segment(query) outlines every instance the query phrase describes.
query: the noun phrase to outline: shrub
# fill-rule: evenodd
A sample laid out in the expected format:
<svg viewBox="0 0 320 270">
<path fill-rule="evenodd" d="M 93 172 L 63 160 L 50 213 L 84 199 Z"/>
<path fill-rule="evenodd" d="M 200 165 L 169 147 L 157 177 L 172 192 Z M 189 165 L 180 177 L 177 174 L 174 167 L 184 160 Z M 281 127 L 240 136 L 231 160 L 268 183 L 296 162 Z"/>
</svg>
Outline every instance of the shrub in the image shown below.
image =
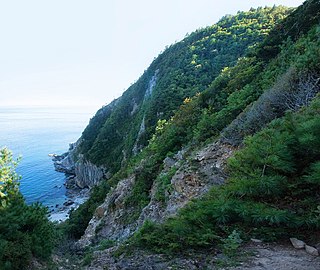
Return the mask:
<svg viewBox="0 0 320 270">
<path fill-rule="evenodd" d="M 38 204 L 26 205 L 22 196 L 18 188 L 18 178 L 15 172 L 15 167 L 16 163 L 13 161 L 11 152 L 5 148 L 0 151 L 0 189 L 3 193 L 1 200 L 0 215 L 0 265 L 7 269 L 25 269 L 29 264 L 33 256 L 42 259 L 48 259 L 54 246 L 56 237 L 53 224 L 47 219 L 48 209 Z"/>
<path fill-rule="evenodd" d="M 182 252 L 186 247 L 193 248 L 206 248 L 222 243 L 228 252 L 234 252 L 237 240 L 236 233 L 230 235 L 230 231 L 234 230 L 266 240 L 278 240 L 298 231 L 303 231 L 307 234 L 314 232 L 320 228 L 319 201 L 319 173 L 320 141 L 317 135 L 320 134 L 320 98 L 316 98 L 309 107 L 294 113 L 288 113 L 285 117 L 275 120 L 263 130 L 245 140 L 243 149 L 239 150 L 229 161 L 229 170 L 230 178 L 226 185 L 215 187 L 205 196 L 192 202 L 175 217 L 168 220 L 163 224 L 146 223 L 133 238 L 133 244 L 160 252 Z"/>
</svg>

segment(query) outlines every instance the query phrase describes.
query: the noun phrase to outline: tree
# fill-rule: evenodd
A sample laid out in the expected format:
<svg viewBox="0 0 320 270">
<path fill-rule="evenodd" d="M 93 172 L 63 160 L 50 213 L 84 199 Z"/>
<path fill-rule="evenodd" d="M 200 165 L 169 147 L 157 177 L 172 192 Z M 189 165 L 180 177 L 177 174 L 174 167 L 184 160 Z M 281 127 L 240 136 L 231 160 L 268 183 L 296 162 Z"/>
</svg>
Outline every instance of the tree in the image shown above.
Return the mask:
<svg viewBox="0 0 320 270">
<path fill-rule="evenodd" d="M 15 197 L 19 193 L 19 189 L 18 188 L 19 184 L 18 182 L 19 178 L 15 171 L 18 161 L 14 161 L 12 155 L 12 153 L 6 148 L 4 148 L 0 150 L 0 208 L 3 208 L 7 206 L 10 201 L 10 198 Z"/>
<path fill-rule="evenodd" d="M 38 203 L 30 205 L 26 204 L 19 190 L 19 177 L 15 171 L 18 161 L 14 160 L 12 154 L 7 148 L 0 149 L 0 269 L 10 270 L 21 269 L 26 269 L 30 263 L 33 256 L 39 259 L 48 259 L 53 248 L 55 236 L 53 224 L 47 218 L 48 210 Z"/>
</svg>

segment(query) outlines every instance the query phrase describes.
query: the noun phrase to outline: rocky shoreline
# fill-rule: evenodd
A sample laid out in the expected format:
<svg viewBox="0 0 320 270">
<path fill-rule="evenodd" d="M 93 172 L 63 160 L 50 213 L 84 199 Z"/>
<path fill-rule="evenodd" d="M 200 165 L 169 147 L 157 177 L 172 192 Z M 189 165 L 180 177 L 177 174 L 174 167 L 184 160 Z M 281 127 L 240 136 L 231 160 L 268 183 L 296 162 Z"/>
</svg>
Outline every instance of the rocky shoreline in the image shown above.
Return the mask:
<svg viewBox="0 0 320 270">
<path fill-rule="evenodd" d="M 90 190 L 87 188 L 85 189 L 67 189 L 66 197 L 67 197 L 66 201 L 61 205 L 56 205 L 56 209 L 51 209 L 51 213 L 49 215 L 49 220 L 53 222 L 63 222 L 69 218 L 70 211 L 71 211 L 76 209 L 88 199 L 90 194 Z"/>
<path fill-rule="evenodd" d="M 75 209 L 89 198 L 90 189 L 99 183 L 104 178 L 109 178 L 110 176 L 106 169 L 102 167 L 99 167 L 89 161 L 85 160 L 82 154 L 77 153 L 77 147 L 81 141 L 79 139 L 78 141 L 69 145 L 69 150 L 61 155 L 55 154 L 48 154 L 52 159 L 55 170 L 66 175 L 66 180 L 64 184 L 67 190 L 66 195 L 67 199 L 61 206 L 56 204 L 56 207 L 51 208 L 50 220 L 60 222 L 65 221 L 69 216 L 70 209 Z"/>
<path fill-rule="evenodd" d="M 52 206 L 50 210 L 49 219 L 54 222 L 62 222 L 68 219 L 71 211 L 77 208 L 89 198 L 90 190 L 89 188 L 80 188 L 77 184 L 75 180 L 76 177 L 75 172 L 75 168 L 73 160 L 70 156 L 70 152 L 67 152 L 61 155 L 55 154 L 48 154 L 52 159 L 54 166 L 55 170 L 58 172 L 64 173 L 66 178 L 64 185 L 66 188 L 66 200 L 60 206 L 59 204 Z M 71 144 L 69 151 L 73 150 L 73 144 Z"/>
</svg>

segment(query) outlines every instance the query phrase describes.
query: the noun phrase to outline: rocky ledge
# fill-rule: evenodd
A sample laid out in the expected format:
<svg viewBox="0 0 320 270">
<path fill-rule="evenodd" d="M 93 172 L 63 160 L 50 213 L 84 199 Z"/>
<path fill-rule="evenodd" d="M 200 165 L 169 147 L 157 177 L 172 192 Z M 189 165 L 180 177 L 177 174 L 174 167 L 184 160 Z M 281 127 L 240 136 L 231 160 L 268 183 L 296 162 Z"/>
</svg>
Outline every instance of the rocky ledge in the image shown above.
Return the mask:
<svg viewBox="0 0 320 270">
<path fill-rule="evenodd" d="M 69 154 L 69 152 L 67 152 L 61 155 L 52 154 L 52 159 L 56 171 L 72 175 L 76 174 L 75 173 L 75 168 L 73 160 Z"/>
</svg>

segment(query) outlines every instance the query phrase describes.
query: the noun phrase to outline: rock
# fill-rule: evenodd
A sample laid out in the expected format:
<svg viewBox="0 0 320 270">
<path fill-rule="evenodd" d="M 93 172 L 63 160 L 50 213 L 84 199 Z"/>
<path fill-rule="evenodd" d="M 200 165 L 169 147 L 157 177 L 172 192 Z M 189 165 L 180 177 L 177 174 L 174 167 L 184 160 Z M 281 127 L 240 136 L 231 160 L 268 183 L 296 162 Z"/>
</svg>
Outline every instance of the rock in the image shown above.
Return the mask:
<svg viewBox="0 0 320 270">
<path fill-rule="evenodd" d="M 74 178 L 75 182 L 78 187 L 83 188 L 87 187 L 91 188 L 99 183 L 104 177 L 108 178 L 106 171 L 103 167 L 99 167 L 84 159 L 83 155 L 79 155 L 79 159 L 78 160 L 75 164 L 75 173 L 76 177 Z"/>
<path fill-rule="evenodd" d="M 137 228 L 137 225 L 131 224 L 124 226 L 123 221 L 123 216 L 129 216 L 132 212 L 132 208 L 125 208 L 124 205 L 126 200 L 131 194 L 135 181 L 135 177 L 136 176 L 132 175 L 127 178 L 119 182 L 116 187 L 111 190 L 107 195 L 105 201 L 96 209 L 95 214 L 89 223 L 84 234 L 81 238 L 76 244 L 76 249 L 81 250 L 92 243 L 92 242 L 100 237 L 101 240 L 107 238 L 111 240 L 115 240 L 119 241 L 126 239 L 134 233 Z"/>
<path fill-rule="evenodd" d="M 290 240 L 293 246 L 297 249 L 301 249 L 305 247 L 305 243 L 303 241 L 299 240 L 296 238 L 290 238 Z"/>
<path fill-rule="evenodd" d="M 262 243 L 262 240 L 251 238 L 251 241 L 255 243 Z"/>
<path fill-rule="evenodd" d="M 69 200 L 63 203 L 64 206 L 69 206 L 75 203 L 73 202 L 75 201 Z"/>
<path fill-rule="evenodd" d="M 168 157 L 166 157 L 163 162 L 165 167 L 168 169 L 175 165 L 176 161 L 175 159 Z"/>
<path fill-rule="evenodd" d="M 305 245 L 305 249 L 307 253 L 313 256 L 319 256 L 319 253 L 317 249 L 311 246 L 307 245 Z"/>
<path fill-rule="evenodd" d="M 147 161 L 143 159 L 128 177 L 119 181 L 116 187 L 112 188 L 106 197 L 104 203 L 97 208 L 84 234 L 76 244 L 77 249 L 81 250 L 95 241 L 99 241 L 99 239 L 109 239 L 121 242 L 128 238 L 148 220 L 158 223 L 162 222 L 167 218 L 176 215 L 179 209 L 186 205 L 192 199 L 201 197 L 204 194 L 214 185 L 219 185 L 223 183 L 225 178 L 224 168 L 226 163 L 226 159 L 232 155 L 233 151 L 232 147 L 219 142 L 215 142 L 195 153 L 200 156 L 200 160 L 194 160 L 193 156 L 189 159 L 184 158 L 186 149 L 179 152 L 179 155 L 164 160 L 164 167 L 161 173 L 168 176 L 168 170 L 172 166 L 177 166 L 177 170 L 171 175 L 168 183 L 168 187 L 164 192 L 166 202 L 159 201 L 156 195 L 158 190 L 159 181 L 155 181 L 150 191 L 150 203 L 142 209 L 139 216 L 133 220 L 132 213 L 137 210 L 134 207 L 126 205 L 126 201 L 132 196 L 132 192 L 135 182 L 136 176 L 144 169 L 144 165 Z M 97 168 L 93 168 L 83 160 L 84 164 L 83 169 L 89 170 L 93 173 Z M 76 181 L 79 176 L 76 168 Z M 84 176 L 86 172 L 80 172 Z M 94 176 L 90 179 L 97 179 Z M 76 162 L 81 162 L 81 159 Z"/>
<path fill-rule="evenodd" d="M 54 165 L 56 171 L 65 173 L 67 176 L 67 178 L 65 186 L 70 189 L 77 188 L 75 187 L 84 188 L 88 187 L 91 188 L 96 185 L 104 178 L 110 178 L 110 175 L 105 168 L 97 166 L 86 160 L 82 155 L 77 153 L 77 147 L 82 142 L 80 138 L 76 143 L 70 144 L 69 151 L 61 155 L 51 155 Z"/>
<path fill-rule="evenodd" d="M 104 207 L 100 206 L 96 209 L 95 215 L 99 218 L 102 218 L 104 215 L 104 213 L 106 209 Z"/>
</svg>

